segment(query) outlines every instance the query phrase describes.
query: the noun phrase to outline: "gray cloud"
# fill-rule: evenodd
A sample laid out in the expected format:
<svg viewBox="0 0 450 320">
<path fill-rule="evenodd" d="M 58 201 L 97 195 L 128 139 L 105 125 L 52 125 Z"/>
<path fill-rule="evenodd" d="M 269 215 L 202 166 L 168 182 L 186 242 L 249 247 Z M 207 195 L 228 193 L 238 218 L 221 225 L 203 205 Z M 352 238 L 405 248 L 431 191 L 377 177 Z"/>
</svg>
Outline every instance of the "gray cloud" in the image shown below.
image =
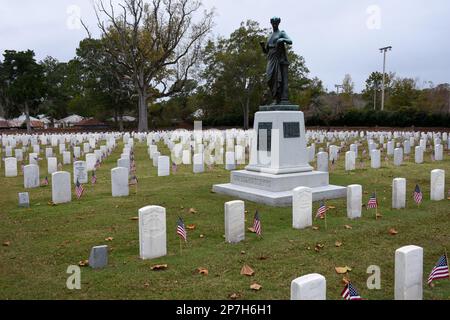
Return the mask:
<svg viewBox="0 0 450 320">
<path fill-rule="evenodd" d="M 311 75 L 320 77 L 328 89 L 332 90 L 335 84 L 341 82 L 347 72 L 351 74 L 357 90 L 363 89 L 365 80 L 370 72 L 382 69 L 382 56 L 377 49 L 386 45 L 393 45 L 393 51 L 388 54 L 388 71 L 396 72 L 400 76 L 419 78 L 420 82 L 429 81 L 436 83 L 450 82 L 450 44 L 448 40 L 450 33 L 450 3 L 445 0 L 424 1 L 420 0 L 383 0 L 377 1 L 355 0 L 340 1 L 328 0 L 307 1 L 289 0 L 202 0 L 206 8 L 215 7 L 217 13 L 214 34 L 226 36 L 238 27 L 241 21 L 249 19 L 255 20 L 265 27 L 270 27 L 269 18 L 275 15 L 282 17 L 281 27 L 294 39 L 294 50 L 304 56 Z M 91 0 L 43 0 L 39 1 L 25 0 L 2 0 L 2 9 L 0 13 L 0 50 L 11 49 L 20 50 L 31 49 L 35 50 L 38 60 L 50 55 L 62 61 L 66 61 L 72 58 L 80 40 L 86 36 L 85 30 L 73 28 L 73 23 L 76 12 L 66 11 L 73 5 L 80 7 L 82 17 L 96 34 L 95 19 Z M 371 16 L 366 10 L 373 4 L 380 9 L 380 29 L 369 29 L 367 23 Z"/>
</svg>

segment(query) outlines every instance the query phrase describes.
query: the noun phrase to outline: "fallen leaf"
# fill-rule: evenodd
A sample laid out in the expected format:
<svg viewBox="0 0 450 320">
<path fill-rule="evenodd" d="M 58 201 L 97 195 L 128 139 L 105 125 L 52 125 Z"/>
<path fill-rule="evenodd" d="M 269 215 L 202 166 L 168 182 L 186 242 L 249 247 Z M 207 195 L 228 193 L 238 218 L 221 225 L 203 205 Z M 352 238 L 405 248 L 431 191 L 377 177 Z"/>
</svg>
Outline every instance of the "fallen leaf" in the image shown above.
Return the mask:
<svg viewBox="0 0 450 320">
<path fill-rule="evenodd" d="M 208 275 L 209 273 L 208 269 L 200 267 L 201 268 L 197 268 L 197 272 L 200 274 L 204 275 Z"/>
<path fill-rule="evenodd" d="M 336 247 L 341 247 L 342 246 L 342 242 L 338 241 L 336 241 L 335 244 Z"/>
<path fill-rule="evenodd" d="M 113 241 L 113 237 L 107 237 L 109 238 L 105 238 L 105 241 Z"/>
<path fill-rule="evenodd" d="M 151 267 L 151 270 L 156 271 L 164 270 L 168 268 L 168 265 L 166 264 L 162 264 L 160 265 L 155 265 Z"/>
<path fill-rule="evenodd" d="M 119 205 L 116 205 L 115 208 L 119 208 Z"/>
<path fill-rule="evenodd" d="M 151 285 L 148 283 L 144 283 L 144 287 L 147 288 Z"/>
<path fill-rule="evenodd" d="M 244 213 L 247 214 L 248 214 L 248 210 L 245 210 Z"/>
<path fill-rule="evenodd" d="M 381 218 L 382 218 L 382 215 L 379 213 L 376 214 L 376 219 Z"/>
<path fill-rule="evenodd" d="M 314 226 L 314 227 L 311 228 L 316 231 L 317 230 L 319 230 L 319 227 Z"/>
<path fill-rule="evenodd" d="M 204 238 L 204 235 L 202 234 L 198 237 L 203 238 Z"/>
<path fill-rule="evenodd" d="M 134 217 L 130 218 L 130 220 L 135 221 L 139 220 L 139 217 Z"/>
<path fill-rule="evenodd" d="M 9 241 L 5 241 L 4 243 L 3 241 L 3 246 L 10 246 L 11 242 Z"/>
<path fill-rule="evenodd" d="M 343 226 L 346 228 L 344 229 L 352 229 L 352 226 L 348 225 Z"/>
<path fill-rule="evenodd" d="M 344 267 L 335 267 L 335 271 L 339 274 L 345 274 L 351 271 L 352 269 L 346 266 Z"/>
<path fill-rule="evenodd" d="M 195 230 L 196 226 L 195 224 L 190 224 L 192 225 L 188 225 L 186 226 L 187 230 Z"/>
<path fill-rule="evenodd" d="M 189 213 L 194 214 L 198 213 L 197 212 L 197 210 L 193 208 L 190 208 L 189 211 Z"/>
<path fill-rule="evenodd" d="M 336 207 L 334 206 L 328 206 L 328 209 L 336 209 Z"/>
<path fill-rule="evenodd" d="M 240 255 L 245 255 L 247 253 L 244 251 L 239 252 L 242 254 Z"/>
<path fill-rule="evenodd" d="M 255 283 L 251 285 L 250 288 L 251 289 L 255 291 L 257 291 L 261 290 L 262 286 L 257 283 Z"/>
<path fill-rule="evenodd" d="M 261 255 L 263 256 L 258 257 L 258 261 L 259 260 L 263 261 L 269 259 L 269 257 L 267 256 Z"/>
<path fill-rule="evenodd" d="M 89 265 L 89 261 L 87 260 L 83 260 L 78 262 L 80 263 L 78 264 L 80 267 L 84 267 Z"/>
<path fill-rule="evenodd" d="M 239 298 L 240 296 L 240 295 L 236 293 L 233 293 L 229 295 L 229 298 L 233 300 L 235 300 Z"/>
<path fill-rule="evenodd" d="M 244 265 L 241 270 L 240 274 L 243 275 L 249 276 L 253 276 L 255 272 L 254 271 L 250 266 L 246 265 Z"/>
<path fill-rule="evenodd" d="M 249 227 L 247 230 L 252 233 L 255 233 L 255 231 L 253 227 Z"/>
<path fill-rule="evenodd" d="M 399 233 L 398 232 L 395 228 L 391 228 L 389 231 L 390 236 L 391 235 L 395 235 Z"/>
</svg>

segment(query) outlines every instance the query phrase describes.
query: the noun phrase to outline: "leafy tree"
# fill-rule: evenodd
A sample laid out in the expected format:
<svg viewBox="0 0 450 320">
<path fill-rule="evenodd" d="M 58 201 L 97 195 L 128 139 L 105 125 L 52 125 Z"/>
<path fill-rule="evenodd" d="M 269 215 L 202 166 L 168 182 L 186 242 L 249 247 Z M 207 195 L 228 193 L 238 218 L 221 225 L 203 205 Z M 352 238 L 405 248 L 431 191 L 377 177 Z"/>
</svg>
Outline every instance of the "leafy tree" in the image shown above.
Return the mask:
<svg viewBox="0 0 450 320">
<path fill-rule="evenodd" d="M 415 102 L 419 95 L 419 91 L 417 88 L 417 84 L 415 79 L 409 78 L 397 78 L 393 80 L 390 96 L 387 105 L 386 103 L 387 108 L 393 110 L 402 107 L 415 107 Z"/>
<path fill-rule="evenodd" d="M 26 115 L 26 120 L 27 132 L 31 133 L 30 117 L 30 113 L 36 111 L 39 105 L 44 99 L 46 88 L 44 78 L 43 68 L 35 60 L 33 50 L 22 51 L 6 50 L 3 55 L 4 59 L 0 67 L 0 95 L 7 114 L 10 115 L 16 114 L 18 110 Z"/>
</svg>

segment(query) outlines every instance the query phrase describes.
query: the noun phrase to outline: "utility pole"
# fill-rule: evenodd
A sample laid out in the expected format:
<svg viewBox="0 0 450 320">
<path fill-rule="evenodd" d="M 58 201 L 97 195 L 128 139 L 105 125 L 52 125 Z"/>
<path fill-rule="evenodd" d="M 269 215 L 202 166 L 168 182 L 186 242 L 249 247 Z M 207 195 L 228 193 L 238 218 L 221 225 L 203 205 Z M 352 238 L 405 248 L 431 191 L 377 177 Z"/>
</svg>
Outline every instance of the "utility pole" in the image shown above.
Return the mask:
<svg viewBox="0 0 450 320">
<path fill-rule="evenodd" d="M 338 99 L 336 107 L 336 113 L 337 115 L 340 106 L 339 91 L 339 89 L 343 88 L 343 85 L 337 84 L 335 86 L 336 90 L 337 98 Z"/>
<path fill-rule="evenodd" d="M 382 97 L 381 108 L 382 112 L 384 110 L 385 96 L 385 77 L 386 59 L 386 52 L 392 50 L 392 46 L 387 46 L 389 47 L 384 47 L 379 49 L 381 54 L 382 52 L 384 56 L 383 61 L 383 72 L 382 89 Z"/>
<path fill-rule="evenodd" d="M 378 87 L 378 83 L 375 79 L 374 84 L 374 110 L 376 110 L 376 103 L 377 91 Z"/>
</svg>

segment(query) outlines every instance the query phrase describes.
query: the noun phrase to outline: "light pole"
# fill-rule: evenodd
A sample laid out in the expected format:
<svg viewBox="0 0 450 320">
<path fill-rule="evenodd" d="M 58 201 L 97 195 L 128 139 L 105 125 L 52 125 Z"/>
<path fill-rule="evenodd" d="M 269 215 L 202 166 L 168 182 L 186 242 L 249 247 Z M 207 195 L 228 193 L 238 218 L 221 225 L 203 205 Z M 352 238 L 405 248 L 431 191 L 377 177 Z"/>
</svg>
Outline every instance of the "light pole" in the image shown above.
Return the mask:
<svg viewBox="0 0 450 320">
<path fill-rule="evenodd" d="M 380 48 L 380 53 L 382 53 L 384 54 L 383 63 L 383 71 L 382 90 L 382 97 L 381 108 L 382 112 L 384 110 L 385 94 L 385 76 L 386 58 L 386 52 L 392 50 L 392 46 L 387 46 L 389 47 Z"/>
<path fill-rule="evenodd" d="M 336 115 L 338 112 L 340 104 L 339 93 L 339 89 L 343 88 L 343 85 L 336 84 L 335 86 L 336 88 L 337 98 L 338 100 L 337 99 L 336 111 Z"/>
<path fill-rule="evenodd" d="M 376 103 L 377 91 L 378 87 L 378 83 L 375 79 L 374 84 L 374 110 L 376 110 Z"/>
</svg>

